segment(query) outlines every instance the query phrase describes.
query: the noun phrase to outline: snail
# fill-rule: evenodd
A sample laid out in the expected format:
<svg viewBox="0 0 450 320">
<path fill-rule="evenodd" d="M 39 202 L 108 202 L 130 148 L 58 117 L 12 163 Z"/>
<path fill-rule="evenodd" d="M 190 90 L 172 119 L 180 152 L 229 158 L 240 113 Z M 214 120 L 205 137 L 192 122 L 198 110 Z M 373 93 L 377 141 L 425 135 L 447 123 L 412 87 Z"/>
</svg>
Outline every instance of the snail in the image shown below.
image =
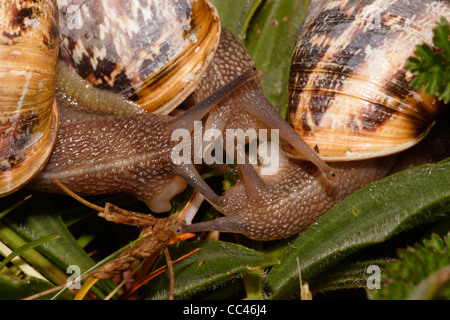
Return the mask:
<svg viewBox="0 0 450 320">
<path fill-rule="evenodd" d="M 30 76 L 39 93 L 45 92 L 46 114 L 29 111 L 30 115 L 23 115 L 22 100 L 40 103 L 29 82 L 11 83 L 13 99 L 5 102 L 19 108 L 17 115 L 2 110 L 2 132 L 0 195 L 9 194 L 27 183 L 29 187 L 49 192 L 62 192 L 53 180 L 57 179 L 78 195 L 91 195 L 123 192 L 132 194 L 147 204 L 153 212 L 162 212 L 170 210 L 170 199 L 186 187 L 186 181 L 198 190 L 216 207 L 225 206 L 225 198 L 216 194 L 202 179 L 193 163 L 175 163 L 171 157 L 174 146 L 179 141 L 172 141 L 172 133 L 178 129 L 193 130 L 195 120 L 201 120 L 218 101 L 240 96 L 241 102 L 234 106 L 241 115 L 242 123 L 262 123 L 280 130 L 280 138 L 290 143 L 330 176 L 334 173 L 304 142 L 279 115 L 262 94 L 259 80 L 252 70 L 253 63 L 238 39 L 228 31 L 221 29 L 216 11 L 208 1 L 199 0 L 173 1 L 124 1 L 109 3 L 94 1 L 17 1 L 1 1 L 5 33 L 11 28 L 13 33 L 4 44 L 2 57 L 12 52 L 16 66 L 4 73 L 25 73 L 14 68 L 41 71 L 36 67 L 32 66 L 24 52 L 33 56 L 40 54 L 34 49 L 52 47 L 52 54 L 42 57 L 48 64 L 48 83 Z M 168 114 L 195 89 L 199 100 L 195 106 L 177 117 Z M 50 137 L 32 148 L 25 148 L 22 140 L 38 140 L 37 132 Z M 31 32 L 36 32 L 36 48 L 32 42 L 26 49 L 19 46 Z M 34 168 L 24 179 L 17 179 L 21 174 L 20 168 Z M 41 128 L 29 122 L 28 118 L 37 118 L 36 122 L 46 126 Z M 11 125 L 10 117 L 19 117 L 18 125 Z M 59 63 L 56 58 L 58 40 L 60 40 Z M 3 136 L 12 135 L 10 140 L 4 141 Z M 241 54 L 230 58 L 230 52 Z M 34 162 L 34 158 L 42 159 L 39 163 Z M 17 21 L 23 21 L 17 28 Z"/>
<path fill-rule="evenodd" d="M 55 91 L 56 65 L 58 50 L 57 20 L 54 9 L 49 6 L 42 7 L 42 14 L 49 18 L 38 20 L 31 16 L 32 6 L 22 6 L 10 1 L 2 1 L 0 13 L 0 28 L 1 32 L 0 55 L 3 59 L 0 65 L 0 74 L 5 78 L 1 87 L 0 116 L 0 167 L 1 177 L 0 194 L 4 194 L 11 190 L 15 190 L 27 182 L 36 174 L 49 158 L 55 140 L 58 123 L 58 113 L 54 98 Z M 39 23 L 39 28 L 34 27 L 33 23 Z"/>
<path fill-rule="evenodd" d="M 432 96 L 413 90 L 410 85 L 413 76 L 405 70 L 406 59 L 413 55 L 416 45 L 426 43 L 432 46 L 433 30 L 441 16 L 450 19 L 450 2 L 446 0 L 411 0 L 337 1 L 320 0 L 311 2 L 299 34 L 298 42 L 293 54 L 289 86 L 290 98 L 290 120 L 297 133 L 332 167 L 337 177 L 331 181 L 287 145 L 284 145 L 277 174 L 263 176 L 259 174 L 261 167 L 255 168 L 250 164 L 242 164 L 238 169 L 240 181 L 225 193 L 226 205 L 220 209 L 225 216 L 208 221 L 178 226 L 177 233 L 208 231 L 237 232 L 256 240 L 277 240 L 297 234 L 306 228 L 335 204 L 370 182 L 385 176 L 395 167 L 400 167 L 399 159 L 410 161 L 416 156 L 431 155 L 432 146 L 439 150 L 441 158 L 449 155 L 448 130 L 443 124 L 445 135 L 438 143 L 425 142 L 425 146 L 414 146 L 425 137 L 441 113 L 443 106 Z M 221 116 L 215 116 L 213 111 L 208 119 L 216 119 L 212 126 L 221 126 Z M 401 154 L 405 149 L 409 153 L 405 158 Z"/>
</svg>

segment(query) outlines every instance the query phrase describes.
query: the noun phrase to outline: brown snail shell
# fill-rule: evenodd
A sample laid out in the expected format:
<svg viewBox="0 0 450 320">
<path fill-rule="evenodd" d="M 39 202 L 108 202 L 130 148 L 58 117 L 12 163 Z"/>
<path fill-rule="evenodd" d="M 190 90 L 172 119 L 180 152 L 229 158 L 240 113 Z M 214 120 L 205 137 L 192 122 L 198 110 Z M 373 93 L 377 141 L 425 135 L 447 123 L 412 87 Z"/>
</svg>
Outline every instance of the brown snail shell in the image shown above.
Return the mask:
<svg viewBox="0 0 450 320">
<path fill-rule="evenodd" d="M 55 91 L 56 65 L 59 44 L 57 12 L 54 1 L 34 1 L 2 0 L 0 6 L 0 56 L 2 60 L 0 64 L 0 73 L 3 77 L 0 94 L 0 195 L 6 195 L 18 189 L 38 173 L 50 155 L 55 138 L 58 121 L 58 114 L 54 96 Z"/>
<path fill-rule="evenodd" d="M 215 52 L 220 34 L 220 22 L 216 10 L 208 1 L 200 0 L 166 1 L 155 0 L 137 1 L 117 1 L 109 2 L 70 0 L 59 6 L 61 21 L 61 58 L 76 70 L 78 74 L 92 86 L 120 94 L 136 103 L 149 112 L 167 114 L 179 105 L 196 87 Z"/>
<path fill-rule="evenodd" d="M 194 130 L 194 121 L 200 120 L 221 100 L 249 78 L 252 88 L 251 95 L 244 94 L 240 110 L 245 114 L 255 101 L 249 96 L 258 98 L 258 113 L 261 119 L 274 127 L 282 126 L 281 136 L 293 141 L 298 148 L 312 154 L 312 162 L 321 166 L 325 165 L 316 154 L 307 147 L 270 104 L 259 90 L 260 85 L 253 73 L 253 63 L 248 55 L 239 56 L 232 50 L 242 45 L 237 38 L 227 33 L 222 48 L 223 58 L 217 60 L 209 79 L 202 75 L 216 51 L 220 29 L 219 21 L 214 8 L 205 0 L 160 1 L 155 0 L 107 2 L 71 0 L 59 1 L 61 46 L 57 80 L 60 120 L 57 140 L 50 159 L 40 175 L 28 186 L 56 193 L 54 179 L 58 179 L 80 195 L 107 194 L 120 192 L 131 193 L 148 204 L 155 211 L 169 211 L 171 196 L 183 190 L 187 182 L 202 193 L 208 201 L 218 206 L 223 205 L 223 201 L 201 177 L 193 163 L 176 163 L 172 160 L 173 132 L 181 128 L 189 133 Z M 199 80 L 210 82 L 204 86 L 215 91 L 180 116 L 144 113 L 140 107 L 153 113 L 167 113 L 192 91 Z M 56 14 L 56 3 L 38 3 L 43 6 L 51 7 Z M 81 106 L 87 103 L 89 111 L 69 107 Z M 232 77 L 224 84 L 223 71 Z M 55 56 L 50 58 L 52 64 L 57 61 Z M 52 85 L 51 98 L 56 93 Z M 165 202 L 162 207 L 154 202 Z"/>
<path fill-rule="evenodd" d="M 290 121 L 297 132 L 325 161 L 341 161 L 365 159 L 388 155 L 405 150 L 422 140 L 428 132 L 440 110 L 440 104 L 434 97 L 411 89 L 412 74 L 405 70 L 406 60 L 413 55 L 417 45 L 424 43 L 432 45 L 433 33 L 429 31 L 435 27 L 440 15 L 449 16 L 448 1 L 399 1 L 377 1 L 357 6 L 350 4 L 344 5 L 334 1 L 322 1 L 322 8 L 300 34 L 293 56 L 289 86 L 290 94 Z M 295 151 L 286 145 L 285 149 L 292 157 L 299 157 Z M 427 10 L 417 10 L 423 6 Z"/>
<path fill-rule="evenodd" d="M 145 1 L 116 1 L 107 3 L 74 0 L 68 1 L 2 1 L 0 13 L 1 44 L 0 55 L 2 59 L 0 73 L 9 77 L 0 89 L 2 96 L 0 103 L 0 167 L 2 175 L 0 181 L 0 197 L 14 192 L 34 177 L 42 168 L 51 154 L 56 136 L 58 121 L 55 93 L 56 81 L 59 88 L 58 94 L 63 94 L 74 105 L 78 105 L 77 99 L 68 88 L 73 70 L 58 62 L 58 55 L 90 84 L 79 83 L 79 88 L 88 92 L 87 87 L 94 87 L 108 90 L 89 90 L 89 94 L 81 93 L 86 100 L 98 100 L 104 103 L 92 104 L 97 109 L 89 111 L 121 114 L 125 110 L 105 109 L 110 103 L 101 100 L 108 96 L 115 102 L 117 93 L 123 95 L 126 107 L 134 113 L 142 112 L 138 107 L 156 113 L 167 114 L 172 110 L 194 90 L 215 52 L 220 34 L 220 23 L 215 9 L 208 1 L 200 0 L 166 1 L 151 0 Z M 98 95 L 104 91 L 112 94 Z"/>
</svg>

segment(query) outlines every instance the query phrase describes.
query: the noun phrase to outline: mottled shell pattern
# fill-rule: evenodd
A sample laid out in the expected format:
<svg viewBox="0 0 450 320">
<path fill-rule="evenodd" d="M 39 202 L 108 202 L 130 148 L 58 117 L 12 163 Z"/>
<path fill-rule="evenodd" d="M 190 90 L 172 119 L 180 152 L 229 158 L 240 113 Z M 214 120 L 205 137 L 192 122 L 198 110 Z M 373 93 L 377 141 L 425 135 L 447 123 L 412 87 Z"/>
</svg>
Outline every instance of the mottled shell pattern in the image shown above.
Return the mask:
<svg viewBox="0 0 450 320">
<path fill-rule="evenodd" d="M 52 1 L 44 0 L 27 1 L 11 0 L 0 0 L 0 74 L 2 78 L 0 86 L 0 195 L 6 195 L 18 189 L 39 172 L 41 168 L 50 156 L 55 138 L 58 121 L 58 115 L 54 97 L 56 73 L 56 64 L 58 53 L 58 25 L 56 7 Z"/>
<path fill-rule="evenodd" d="M 220 30 L 219 18 L 215 9 L 209 2 L 202 0 L 123 0 L 119 1 L 95 0 L 58 0 L 61 25 L 61 57 L 69 64 L 74 67 L 79 75 L 93 86 L 119 93 L 138 104 L 149 112 L 167 114 L 180 104 L 195 88 L 209 63 L 217 47 Z"/>
<path fill-rule="evenodd" d="M 3 78 L 0 89 L 0 197 L 15 191 L 32 179 L 42 168 L 50 156 L 56 136 L 58 121 L 58 113 L 54 98 L 57 79 L 58 57 L 74 69 L 91 86 L 111 91 L 133 101 L 149 112 L 167 114 L 181 103 L 195 88 L 214 55 L 220 37 L 220 22 L 215 8 L 207 0 L 122 0 L 118 1 L 96 0 L 0 0 L 0 74 Z"/>
<path fill-rule="evenodd" d="M 289 87 L 290 93 L 290 120 L 297 132 L 324 160 L 335 161 L 371 158 L 399 152 L 415 144 L 425 136 L 440 110 L 440 104 L 433 97 L 413 90 L 409 85 L 413 75 L 405 69 L 406 60 L 413 55 L 416 45 L 424 43 L 432 45 L 433 30 L 442 15 L 450 20 L 450 0 L 338 0 L 321 2 L 322 8 L 317 10 L 316 17 L 310 20 L 303 26 L 294 53 Z M 295 157 L 302 157 L 286 146 L 285 151 Z"/>
</svg>

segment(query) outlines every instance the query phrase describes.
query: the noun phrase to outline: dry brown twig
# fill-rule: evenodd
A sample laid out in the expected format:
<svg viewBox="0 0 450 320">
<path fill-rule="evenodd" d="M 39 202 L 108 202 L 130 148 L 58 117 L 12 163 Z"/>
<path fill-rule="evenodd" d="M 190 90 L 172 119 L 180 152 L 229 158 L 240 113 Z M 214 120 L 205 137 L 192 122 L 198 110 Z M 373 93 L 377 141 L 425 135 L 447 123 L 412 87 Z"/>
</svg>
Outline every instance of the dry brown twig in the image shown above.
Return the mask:
<svg viewBox="0 0 450 320">
<path fill-rule="evenodd" d="M 55 179 L 55 183 L 70 196 L 87 206 L 97 211 L 99 216 L 109 221 L 132 226 L 144 227 L 139 236 L 142 239 L 132 246 L 127 248 L 115 258 L 99 268 L 91 272 L 88 276 L 97 279 L 109 279 L 118 274 L 120 274 L 131 269 L 143 259 L 149 258 L 162 252 L 166 247 L 170 240 L 175 237 L 175 227 L 182 222 L 176 218 L 157 218 L 153 216 L 120 208 L 110 203 L 106 203 L 104 208 L 91 203 L 80 197 L 74 193 L 59 181 Z M 171 261 L 167 254 L 165 254 L 169 264 L 171 265 Z M 169 265 L 169 271 L 173 277 L 173 266 L 171 273 Z M 171 287 L 173 286 L 173 282 L 171 278 Z"/>
</svg>

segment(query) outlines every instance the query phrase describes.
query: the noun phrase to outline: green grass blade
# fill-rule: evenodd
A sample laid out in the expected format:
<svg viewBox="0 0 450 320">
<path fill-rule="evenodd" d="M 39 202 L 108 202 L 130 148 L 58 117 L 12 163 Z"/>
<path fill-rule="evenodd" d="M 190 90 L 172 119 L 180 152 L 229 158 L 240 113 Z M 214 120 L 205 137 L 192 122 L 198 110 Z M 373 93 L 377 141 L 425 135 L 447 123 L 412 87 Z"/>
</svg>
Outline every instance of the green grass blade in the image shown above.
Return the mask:
<svg viewBox="0 0 450 320">
<path fill-rule="evenodd" d="M 170 254 L 173 261 L 199 248 L 199 251 L 187 258 L 174 265 L 175 281 L 175 298 L 188 298 L 215 287 L 255 270 L 255 268 L 262 268 L 274 265 L 278 262 L 271 257 L 240 245 L 225 242 L 215 241 L 195 241 L 179 243 L 179 246 L 170 246 Z M 146 295 L 148 299 L 167 299 L 169 284 L 168 272 L 165 272 L 148 283 L 148 291 Z M 166 262 L 161 261 L 160 267 Z"/>
<path fill-rule="evenodd" d="M 290 245 L 280 258 L 280 264 L 274 267 L 268 275 L 266 281 L 266 289 L 273 299 L 287 298 L 295 294 L 298 289 L 298 271 L 296 259 L 300 260 L 303 281 L 306 281 L 330 268 L 345 257 L 357 251 L 382 242 L 404 231 L 429 222 L 448 216 L 450 212 L 450 162 L 444 162 L 433 165 L 427 165 L 407 170 L 372 183 L 334 207 L 294 241 Z"/>
<path fill-rule="evenodd" d="M 11 260 L 25 252 L 44 243 L 49 242 L 60 237 L 60 235 L 56 234 L 55 235 L 51 235 L 47 236 L 41 238 L 30 242 L 20 247 L 16 250 L 14 250 L 11 254 L 6 257 L 5 258 L 0 265 L 0 272 Z"/>
</svg>

